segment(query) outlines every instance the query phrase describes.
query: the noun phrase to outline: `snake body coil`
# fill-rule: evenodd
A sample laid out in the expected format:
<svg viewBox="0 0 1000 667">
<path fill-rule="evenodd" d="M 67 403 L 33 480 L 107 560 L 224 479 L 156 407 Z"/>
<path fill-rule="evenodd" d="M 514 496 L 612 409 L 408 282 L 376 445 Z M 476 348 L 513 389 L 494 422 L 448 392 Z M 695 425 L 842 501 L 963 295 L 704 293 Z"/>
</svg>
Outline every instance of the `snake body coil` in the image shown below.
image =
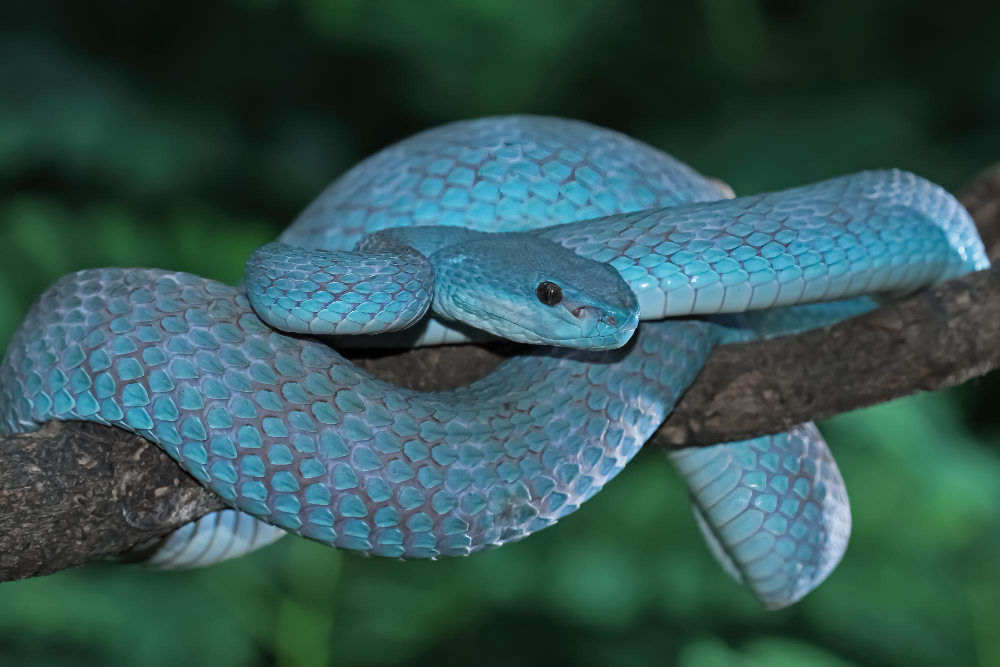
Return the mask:
<svg viewBox="0 0 1000 667">
<path fill-rule="evenodd" d="M 260 260 L 248 266 L 248 295 L 242 290 L 187 274 L 143 269 L 88 270 L 63 278 L 40 297 L 13 338 L 0 367 L 0 431 L 29 430 L 50 419 L 86 419 L 130 429 L 159 444 L 189 472 L 234 507 L 279 528 L 344 549 L 391 557 L 462 555 L 524 537 L 573 511 L 621 470 L 666 416 L 716 344 L 807 328 L 873 307 L 864 294 L 896 295 L 988 265 L 968 214 L 943 189 L 903 172 L 868 172 L 787 191 L 728 200 L 718 186 L 659 151 L 607 130 L 559 119 L 513 117 L 454 124 L 413 137 L 364 161 L 327 190 Z M 547 247 L 614 268 L 632 293 L 643 320 L 698 314 L 705 318 L 643 322 L 621 350 L 540 349 L 508 361 L 477 383 L 448 392 L 423 393 L 401 389 L 372 377 L 318 341 L 281 334 L 262 322 L 299 331 L 347 322 L 345 333 L 362 333 L 405 313 L 408 324 L 422 316 L 435 289 L 475 291 L 481 317 L 510 315 L 492 301 L 499 291 L 511 308 L 538 308 L 534 282 L 527 293 L 502 270 L 516 258 L 483 250 L 483 274 L 425 272 L 422 261 L 455 243 L 446 227 L 505 233 L 513 248 Z M 671 454 L 691 489 L 696 516 L 719 562 L 770 607 L 789 605 L 825 578 L 845 550 L 851 522 L 843 481 L 818 431 L 809 423 L 782 434 Z M 366 273 L 350 263 L 372 259 L 349 252 L 368 235 L 397 227 L 412 227 L 411 244 Z M 571 311 L 599 314 L 584 320 L 605 348 L 625 342 L 598 328 L 615 298 L 584 284 Z M 426 317 L 406 334 L 416 343 L 467 340 L 469 330 Z M 171 549 L 178 553 L 196 533 L 214 555 L 242 552 L 189 529 Z M 306 257 L 289 246 L 336 252 L 343 274 L 330 269 L 329 252 Z M 492 289 L 481 283 L 491 270 L 505 278 Z M 550 333 L 567 320 L 558 320 L 534 322 Z M 420 247 L 424 225 L 434 253 Z M 710 316 L 766 308 L 734 318 Z M 199 562 L 189 548 L 184 563 Z"/>
</svg>

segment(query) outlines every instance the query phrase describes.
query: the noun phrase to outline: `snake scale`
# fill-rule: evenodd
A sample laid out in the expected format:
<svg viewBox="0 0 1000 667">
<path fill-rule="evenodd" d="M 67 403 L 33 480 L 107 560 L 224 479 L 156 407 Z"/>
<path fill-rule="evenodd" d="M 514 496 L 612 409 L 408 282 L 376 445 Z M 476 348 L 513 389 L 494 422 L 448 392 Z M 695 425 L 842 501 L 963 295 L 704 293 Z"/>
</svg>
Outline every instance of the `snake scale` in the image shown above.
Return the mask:
<svg viewBox="0 0 1000 667">
<path fill-rule="evenodd" d="M 737 198 L 669 155 L 613 131 L 566 119 L 514 116 L 455 123 L 418 134 L 368 158 L 328 187 L 278 239 L 250 258 L 245 290 L 184 273 L 150 269 L 93 269 L 64 277 L 38 298 L 10 343 L 0 367 L 0 432 L 24 432 L 52 419 L 83 419 L 125 428 L 148 437 L 233 508 L 207 516 L 152 546 L 151 562 L 174 567 L 200 565 L 243 553 L 288 532 L 340 548 L 385 557 L 428 558 L 466 554 L 518 540 L 574 511 L 620 471 L 669 413 L 715 345 L 816 327 L 876 306 L 870 295 L 892 298 L 989 264 L 969 215 L 945 190 L 900 170 L 865 172 L 779 192 Z M 775 609 L 800 599 L 830 573 L 846 550 L 851 520 L 843 479 L 814 424 L 771 436 L 668 454 L 689 486 L 696 519 L 719 563 L 767 606 Z M 335 346 L 460 342 L 490 334 L 545 345 L 508 360 L 484 379 L 452 391 L 425 393 L 398 388 L 369 375 L 334 351 Z"/>
</svg>

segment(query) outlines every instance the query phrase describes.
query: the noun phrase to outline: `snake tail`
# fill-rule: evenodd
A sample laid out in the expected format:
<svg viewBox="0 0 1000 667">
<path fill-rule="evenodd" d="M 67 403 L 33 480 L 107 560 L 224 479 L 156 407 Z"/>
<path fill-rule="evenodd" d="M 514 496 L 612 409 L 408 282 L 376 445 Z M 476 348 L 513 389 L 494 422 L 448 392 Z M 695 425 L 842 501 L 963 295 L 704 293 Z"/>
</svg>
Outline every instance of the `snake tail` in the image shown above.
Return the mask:
<svg viewBox="0 0 1000 667">
<path fill-rule="evenodd" d="M 775 435 L 707 447 L 678 450 L 668 454 L 688 485 L 697 522 L 712 552 L 724 570 L 769 608 L 780 608 L 795 602 L 822 582 L 837 565 L 846 550 L 852 524 L 845 484 L 828 448 L 817 428 L 811 422 Z"/>
</svg>

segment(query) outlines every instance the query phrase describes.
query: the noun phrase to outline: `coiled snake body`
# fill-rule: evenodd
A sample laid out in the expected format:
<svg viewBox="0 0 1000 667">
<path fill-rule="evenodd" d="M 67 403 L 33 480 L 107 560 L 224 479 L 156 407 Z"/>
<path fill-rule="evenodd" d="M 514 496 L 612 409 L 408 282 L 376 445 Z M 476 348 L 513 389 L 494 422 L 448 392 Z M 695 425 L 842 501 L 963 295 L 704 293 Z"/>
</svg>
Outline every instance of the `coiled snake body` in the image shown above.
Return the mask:
<svg viewBox="0 0 1000 667">
<path fill-rule="evenodd" d="M 165 563 L 192 565 L 239 553 L 280 533 L 257 531 L 247 513 L 273 526 L 334 546 L 380 556 L 414 558 L 461 555 L 522 538 L 575 510 L 621 470 L 666 416 L 716 344 L 814 327 L 874 307 L 867 294 L 894 296 L 989 265 L 968 213 L 943 189 L 904 171 L 867 172 L 775 193 L 726 200 L 725 190 L 667 155 L 615 132 L 560 118 L 508 117 L 457 123 L 423 133 L 368 158 L 328 188 L 279 239 L 250 260 L 246 291 L 188 274 L 148 269 L 89 269 L 63 278 L 40 297 L 15 335 L 0 366 L 0 432 L 25 431 L 51 419 L 84 419 L 130 429 L 157 443 L 195 477 L 239 511 L 219 513 L 179 531 L 157 556 Z M 728 572 L 771 608 L 793 603 L 825 578 L 845 550 L 851 522 L 843 481 L 817 429 L 807 423 L 784 434 L 670 454 L 691 490 L 695 514 L 713 552 Z M 507 361 L 485 379 L 449 392 L 406 391 L 372 377 L 314 338 L 285 335 L 271 327 L 309 333 L 356 334 L 397 328 L 420 321 L 391 340 L 419 344 L 468 340 L 472 326 L 523 341 L 594 347 L 590 350 L 545 347 Z M 362 336 L 347 336 L 335 344 L 358 343 Z"/>
</svg>

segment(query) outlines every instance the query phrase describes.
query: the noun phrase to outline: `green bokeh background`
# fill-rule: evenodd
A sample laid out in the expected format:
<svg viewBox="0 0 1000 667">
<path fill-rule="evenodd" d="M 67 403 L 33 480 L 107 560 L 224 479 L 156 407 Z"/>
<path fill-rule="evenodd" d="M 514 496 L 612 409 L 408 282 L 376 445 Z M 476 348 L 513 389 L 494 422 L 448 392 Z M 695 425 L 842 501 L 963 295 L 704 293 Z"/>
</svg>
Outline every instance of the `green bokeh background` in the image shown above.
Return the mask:
<svg viewBox="0 0 1000 667">
<path fill-rule="evenodd" d="M 866 168 L 908 168 L 953 189 L 1000 156 L 1000 3 L 929 0 L 815 3 L 776 1 L 631 2 L 611 0 L 399 0 L 65 1 L 4 0 L 0 5 L 0 350 L 37 293 L 61 274 L 96 265 L 155 266 L 236 282 L 248 253 L 277 234 L 327 183 L 365 155 L 416 131 L 460 118 L 524 111 L 575 117 L 618 129 L 664 149 L 743 193 L 790 186 Z M 408 563 L 360 558 L 288 539 L 249 558 L 192 573 L 154 573 L 102 564 L 0 587 L 0 665 L 259 665 L 518 664 L 739 666 L 758 665 L 1000 665 L 1000 456 L 1000 421 L 994 408 L 1000 381 L 989 377 L 965 387 L 838 417 L 821 425 L 842 467 L 854 508 L 854 533 L 844 562 L 822 587 L 791 609 L 768 614 L 724 576 L 700 541 L 681 486 L 657 451 L 644 452 L 582 510 L 527 541 L 466 559 Z"/>
</svg>

